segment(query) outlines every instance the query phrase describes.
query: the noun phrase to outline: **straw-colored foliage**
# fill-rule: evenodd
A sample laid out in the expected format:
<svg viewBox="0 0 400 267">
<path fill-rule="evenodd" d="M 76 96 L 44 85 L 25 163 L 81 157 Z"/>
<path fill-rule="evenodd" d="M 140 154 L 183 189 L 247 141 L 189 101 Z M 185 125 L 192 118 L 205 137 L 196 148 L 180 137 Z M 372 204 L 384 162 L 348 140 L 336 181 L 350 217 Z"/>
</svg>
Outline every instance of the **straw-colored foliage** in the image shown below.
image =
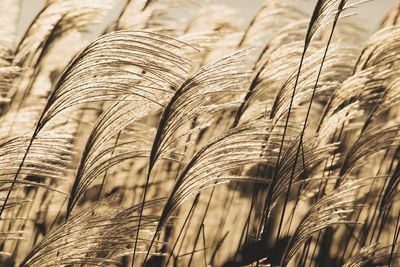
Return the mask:
<svg viewBox="0 0 400 267">
<path fill-rule="evenodd" d="M 376 29 L 365 28 L 354 15 L 361 5 L 370 5 L 370 1 L 334 0 L 265 0 L 250 20 L 230 6 L 218 5 L 212 1 L 154 0 L 120 1 L 102 0 L 48 0 L 22 35 L 17 33 L 22 8 L 20 0 L 0 0 L 0 266 L 347 266 L 400 266 L 400 78 L 400 1 L 394 1 L 393 6 Z M 110 13 L 117 14 L 111 24 L 104 23 Z M 312 11 L 304 7 L 314 5 Z"/>
</svg>

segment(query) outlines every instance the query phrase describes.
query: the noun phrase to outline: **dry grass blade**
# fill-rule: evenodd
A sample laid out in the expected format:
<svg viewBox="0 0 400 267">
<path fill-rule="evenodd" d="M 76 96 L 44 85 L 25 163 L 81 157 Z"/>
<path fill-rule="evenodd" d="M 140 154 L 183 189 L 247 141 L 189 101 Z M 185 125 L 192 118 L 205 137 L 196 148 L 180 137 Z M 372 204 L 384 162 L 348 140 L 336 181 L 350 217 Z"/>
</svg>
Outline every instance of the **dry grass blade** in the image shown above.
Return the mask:
<svg viewBox="0 0 400 267">
<path fill-rule="evenodd" d="M 34 248 L 30 254 L 25 259 L 21 266 L 44 266 L 85 264 L 93 266 L 118 265 L 120 257 L 130 251 L 130 246 L 134 231 L 138 226 L 138 213 L 142 206 L 141 204 L 127 209 L 110 208 L 113 199 L 107 199 L 97 203 L 84 211 L 79 213 L 72 217 L 64 224 L 52 232 Z M 158 219 L 156 216 L 148 216 L 142 218 L 141 231 L 150 237 Z M 155 200 L 144 204 L 145 209 L 157 207 L 162 202 L 159 200 Z M 146 248 L 146 236 L 140 238 L 140 247 Z"/>
<path fill-rule="evenodd" d="M 23 165 L 20 171 L 21 179 L 17 181 L 17 185 L 28 186 L 38 186 L 49 187 L 45 182 L 46 178 L 57 180 L 62 180 L 70 163 L 72 155 L 72 148 L 70 141 L 72 137 L 68 134 L 53 132 L 47 132 L 38 136 L 32 144 L 29 155 L 27 156 Z M 4 138 L 0 143 L 0 148 L 1 168 L 0 177 L 2 177 L 2 192 L 9 190 L 12 179 L 21 162 L 22 157 L 26 151 L 26 147 L 30 141 L 31 134 L 24 135 L 11 138 Z M 58 191 L 55 187 L 53 190 Z"/>
<path fill-rule="evenodd" d="M 140 31 L 119 31 L 105 35 L 96 40 L 78 55 L 69 65 L 53 89 L 38 124 L 39 129 L 43 128 L 44 124 L 59 113 L 72 106 L 101 101 L 111 101 L 122 100 L 128 97 L 139 99 L 144 98 L 157 103 L 157 94 L 170 91 L 177 87 L 190 66 L 187 60 L 175 54 L 174 50 L 179 51 L 185 44 L 163 35 Z M 173 89 L 165 89 L 167 84 Z"/>
<path fill-rule="evenodd" d="M 109 140 L 128 125 L 146 116 L 157 107 L 151 102 L 139 101 L 125 101 L 116 103 L 111 106 L 100 116 L 87 141 L 75 179 L 71 192 L 69 202 L 67 209 L 67 214 L 69 214 L 80 197 L 95 179 L 100 174 L 106 171 L 111 167 L 116 165 L 125 160 L 140 157 L 149 157 L 151 142 L 149 133 L 133 129 L 132 134 L 135 136 L 133 140 L 120 141 L 118 145 L 108 143 Z M 118 148 L 124 150 L 114 155 L 111 152 Z M 110 152 L 112 155 L 110 158 Z"/>
<path fill-rule="evenodd" d="M 400 176 L 400 163 L 398 163 L 396 167 L 387 184 L 381 199 L 380 208 L 379 212 L 382 213 L 389 209 L 390 206 L 395 204 L 395 199 L 398 195 L 399 194 Z"/>
<path fill-rule="evenodd" d="M 335 9 L 342 10 L 346 4 L 348 0 L 318 0 L 314 9 L 310 22 L 306 35 L 305 42 L 305 49 L 307 49 L 314 35 L 319 29 L 323 25 L 330 20 L 332 15 Z"/>
<path fill-rule="evenodd" d="M 399 136 L 399 132 L 400 128 L 397 124 L 393 126 L 389 126 L 384 128 L 381 126 L 376 127 L 365 132 L 362 136 L 351 148 L 347 154 L 343 162 L 341 169 L 341 175 L 347 175 L 350 171 L 359 169 L 363 164 L 362 158 L 371 156 L 378 152 L 383 151 L 391 147 L 398 146 L 400 141 Z"/>
<path fill-rule="evenodd" d="M 297 21 L 306 16 L 305 12 L 300 9 L 298 4 L 293 1 L 279 0 L 266 0 L 262 5 L 257 12 L 249 24 L 244 33 L 237 46 L 240 47 L 246 47 L 250 44 L 253 45 L 259 43 L 266 36 L 271 36 L 273 31 L 278 31 L 281 26 L 292 22 Z"/>
<path fill-rule="evenodd" d="M 262 122 L 264 123 L 244 125 L 231 130 L 207 144 L 195 155 L 182 172 L 176 182 L 171 192 L 168 200 L 163 210 L 159 225 L 159 230 L 164 225 L 168 218 L 179 205 L 184 201 L 210 186 L 232 180 L 237 181 L 262 181 L 261 179 L 238 175 L 233 174 L 246 165 L 259 163 L 272 164 L 276 159 L 276 154 L 271 151 L 264 152 L 264 146 L 272 147 L 277 144 L 278 139 L 271 130 L 267 122 Z M 268 182 L 268 180 L 263 181 Z"/>
<path fill-rule="evenodd" d="M 112 1 L 70 0 L 54 0 L 47 3 L 31 24 L 18 46 L 14 63 L 24 67 L 36 67 L 47 50 L 56 38 L 68 31 L 73 29 L 84 30 L 90 24 L 94 23 L 100 18 L 105 15 L 108 10 L 112 7 Z"/>
<path fill-rule="evenodd" d="M 293 142 L 287 141 L 287 144 L 284 146 L 282 154 L 280 167 L 275 176 L 276 181 L 274 185 L 272 198 L 271 199 L 271 206 L 273 207 L 277 202 L 279 198 L 288 188 L 291 176 L 293 183 L 306 179 L 308 175 L 312 174 L 314 169 L 318 169 L 319 165 L 328 159 L 332 155 L 336 148 L 336 144 L 322 145 L 318 144 L 319 139 L 311 138 L 304 141 L 299 158 L 301 158 L 300 162 L 294 166 L 294 160 L 296 156 L 296 152 L 293 148 L 298 146 L 298 139 Z M 266 218 L 262 219 L 268 220 L 270 214 L 266 214 Z"/>
<path fill-rule="evenodd" d="M 175 141 L 173 137 L 183 125 L 200 114 L 216 108 L 215 105 L 210 105 L 208 102 L 213 95 L 232 94 L 241 92 L 241 86 L 248 76 L 248 73 L 244 72 L 239 66 L 243 61 L 243 57 L 247 51 L 244 51 L 222 59 L 209 66 L 205 67 L 189 78 L 180 86 L 165 108 L 159 122 L 155 139 L 152 148 L 150 157 L 149 172 L 150 173 L 156 162 L 166 151 L 170 150 Z"/>
<path fill-rule="evenodd" d="M 399 57 L 397 52 L 400 50 L 400 26 L 390 26 L 382 29 L 373 35 L 369 40 L 362 52 L 355 70 L 358 71 L 364 70 L 370 67 L 374 66 L 382 68 L 389 68 L 397 65 L 398 57 Z"/>
<path fill-rule="evenodd" d="M 384 246 L 376 243 L 371 245 L 361 248 L 359 252 L 348 260 L 342 267 L 360 267 L 369 265 L 376 266 L 383 266 L 390 263 L 394 266 L 400 263 L 400 254 L 396 253 L 395 255 L 391 255 L 391 246 Z M 393 259 L 389 258 L 393 257 Z"/>
<path fill-rule="evenodd" d="M 352 223 L 348 218 L 355 208 L 355 203 L 354 205 L 356 191 L 363 186 L 365 182 L 361 181 L 356 182 L 350 181 L 321 199 L 314 204 L 302 220 L 290 240 L 285 253 L 283 254 L 281 265 L 286 266 L 294 255 L 304 243 L 308 239 L 310 238 L 312 234 L 330 226 L 335 225 Z"/>
</svg>

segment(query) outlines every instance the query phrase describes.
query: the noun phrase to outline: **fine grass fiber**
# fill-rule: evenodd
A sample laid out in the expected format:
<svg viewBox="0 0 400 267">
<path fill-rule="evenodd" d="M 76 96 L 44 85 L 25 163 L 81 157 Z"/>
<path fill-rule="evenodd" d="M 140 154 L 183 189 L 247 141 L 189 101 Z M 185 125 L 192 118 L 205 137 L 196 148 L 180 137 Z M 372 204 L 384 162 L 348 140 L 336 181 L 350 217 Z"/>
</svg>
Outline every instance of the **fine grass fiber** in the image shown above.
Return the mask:
<svg viewBox="0 0 400 267">
<path fill-rule="evenodd" d="M 400 266 L 400 6 L 400 1 L 396 1 L 375 30 L 353 16 L 372 1 L 338 0 L 266 0 L 247 24 L 241 22 L 245 15 L 230 6 L 201 0 L 127 0 L 120 11 L 116 0 L 48 0 L 19 39 L 17 32 L 21 14 L 21 0 L 0 0 L 0 266 L 144 266 L 151 267 L 174 266 L 347 266 Z M 111 24 L 105 26 L 109 12 L 120 12 Z"/>
</svg>

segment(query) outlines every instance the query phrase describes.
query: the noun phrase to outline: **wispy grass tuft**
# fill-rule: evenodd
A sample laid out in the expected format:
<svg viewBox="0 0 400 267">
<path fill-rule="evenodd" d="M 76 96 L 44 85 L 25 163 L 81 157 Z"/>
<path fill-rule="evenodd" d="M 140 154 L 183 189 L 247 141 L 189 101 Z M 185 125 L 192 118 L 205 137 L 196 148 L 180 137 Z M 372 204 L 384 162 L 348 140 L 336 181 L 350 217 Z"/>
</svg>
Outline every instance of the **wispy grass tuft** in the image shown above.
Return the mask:
<svg viewBox="0 0 400 267">
<path fill-rule="evenodd" d="M 400 266 L 400 121 L 398 117 L 400 98 L 400 1 L 396 2 L 376 29 L 364 29 L 353 15 L 361 5 L 372 5 L 371 1 L 333 0 L 315 0 L 313 10 L 304 9 L 304 0 L 265 0 L 246 25 L 242 12 L 226 5 L 216 5 L 208 1 L 158 0 L 125 1 L 111 25 L 100 25 L 111 9 L 117 11 L 116 1 L 107 0 L 48 0 L 18 41 L 15 35 L 21 12 L 21 0 L 0 0 L 0 266 L 151 266 Z M 103 35 L 92 37 L 93 24 L 103 28 Z"/>
</svg>

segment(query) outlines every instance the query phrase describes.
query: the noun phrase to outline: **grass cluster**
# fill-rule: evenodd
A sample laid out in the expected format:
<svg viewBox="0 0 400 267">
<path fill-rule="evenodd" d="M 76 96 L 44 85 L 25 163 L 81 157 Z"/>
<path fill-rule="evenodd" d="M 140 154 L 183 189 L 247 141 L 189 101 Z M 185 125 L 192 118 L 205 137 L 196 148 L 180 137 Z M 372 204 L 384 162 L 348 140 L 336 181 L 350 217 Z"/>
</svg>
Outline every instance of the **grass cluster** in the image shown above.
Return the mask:
<svg viewBox="0 0 400 267">
<path fill-rule="evenodd" d="M 352 16 L 359 6 L 369 3 L 346 0 L 266 0 L 247 25 L 240 22 L 241 12 L 230 7 L 200 1 L 174 0 L 127 0 L 118 17 L 94 41 L 86 42 L 93 25 L 101 23 L 116 5 L 114 0 L 48 0 L 19 41 L 15 36 L 20 17 L 21 0 L 0 0 L 0 266 L 7 266 L 260 266 L 400 266 L 400 107 L 400 2 L 396 1 L 374 34 Z M 315 6 L 312 11 L 303 8 L 306 2 Z"/>
</svg>

